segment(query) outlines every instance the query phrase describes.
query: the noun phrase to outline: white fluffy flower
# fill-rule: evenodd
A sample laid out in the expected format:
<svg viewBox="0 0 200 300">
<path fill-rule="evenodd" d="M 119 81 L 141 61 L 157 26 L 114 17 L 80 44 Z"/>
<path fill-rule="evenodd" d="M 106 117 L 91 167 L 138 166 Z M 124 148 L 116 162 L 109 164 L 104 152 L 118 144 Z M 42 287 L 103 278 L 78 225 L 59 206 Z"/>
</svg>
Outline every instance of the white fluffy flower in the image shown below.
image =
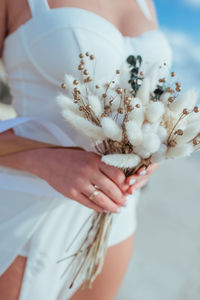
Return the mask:
<svg viewBox="0 0 200 300">
<path fill-rule="evenodd" d="M 176 100 L 172 103 L 170 104 L 169 109 L 178 114 L 182 112 L 184 108 L 188 109 L 192 109 L 196 103 L 198 98 L 198 93 L 193 89 L 192 89 L 183 94 L 178 96 Z"/>
<path fill-rule="evenodd" d="M 141 106 L 138 108 L 135 107 L 128 115 L 128 118 L 131 122 L 131 120 L 135 120 L 140 127 L 141 127 L 143 122 L 144 122 L 144 112 L 142 104 L 140 99 L 138 98 L 134 98 L 132 101 L 131 105 L 134 106 L 136 106 L 138 104 Z"/>
<path fill-rule="evenodd" d="M 152 155 L 151 162 L 153 163 L 157 163 L 162 161 L 165 160 L 166 155 L 167 147 L 165 144 L 161 144 L 160 149 Z"/>
<path fill-rule="evenodd" d="M 150 102 L 147 108 L 146 113 L 146 118 L 149 122 L 153 123 L 157 122 L 161 118 L 164 113 L 165 110 L 164 105 L 162 102 L 158 101 L 156 102 Z"/>
<path fill-rule="evenodd" d="M 135 167 L 139 164 L 141 160 L 140 157 L 134 154 L 109 154 L 102 157 L 102 161 L 107 164 L 113 166 L 120 168 L 131 168 Z"/>
<path fill-rule="evenodd" d="M 70 98 L 62 94 L 61 94 L 57 96 L 56 100 L 57 102 L 63 110 L 69 110 L 76 114 L 81 115 L 82 115 L 82 113 L 79 109 L 78 105 L 74 104 L 72 98 Z"/>
<path fill-rule="evenodd" d="M 167 151 L 166 156 L 168 158 L 180 158 L 185 157 L 191 155 L 191 153 L 192 153 L 194 149 L 193 150 L 193 145 L 191 144 L 180 144 L 182 145 L 178 145 L 174 147 L 170 147 Z"/>
<path fill-rule="evenodd" d="M 176 139 L 177 143 L 180 144 L 186 143 L 190 141 L 197 136 L 198 133 L 200 133 L 200 121 L 192 123 L 189 126 L 184 129 L 183 134 L 184 135 L 180 136 L 178 135 Z"/>
<path fill-rule="evenodd" d="M 105 117 L 101 119 L 102 130 L 103 130 L 105 136 L 115 141 L 119 141 L 119 143 L 122 139 L 122 130 L 112 118 L 108 117 Z"/>
<path fill-rule="evenodd" d="M 141 99 L 142 103 L 144 106 L 149 102 L 150 96 L 150 79 L 148 78 L 144 78 L 144 79 L 141 86 L 140 87 L 137 93 L 137 98 Z"/>
<path fill-rule="evenodd" d="M 133 146 L 137 146 L 141 144 L 143 136 L 141 128 L 139 127 L 136 121 L 132 120 L 133 121 L 126 122 L 126 129 L 129 141 L 130 141 Z"/>
<path fill-rule="evenodd" d="M 67 121 L 74 127 L 80 131 L 87 136 L 96 140 L 104 140 L 105 138 L 105 136 L 101 127 L 99 127 L 93 124 L 83 117 L 77 115 L 71 111 L 65 110 L 61 112 L 65 120 Z"/>
<path fill-rule="evenodd" d="M 160 139 L 161 143 L 165 142 L 167 140 L 168 136 L 168 134 L 166 128 L 162 127 L 164 126 L 159 126 L 157 130 L 157 133 Z"/>
<path fill-rule="evenodd" d="M 96 116 L 98 117 L 102 117 L 101 116 L 103 112 L 103 109 L 102 104 L 99 98 L 99 97 L 93 95 L 88 97 L 88 102 Z"/>
<path fill-rule="evenodd" d="M 155 133 L 156 135 L 159 125 L 159 123 L 153 123 L 153 124 L 146 121 L 145 122 L 142 127 L 143 134 Z"/>
<path fill-rule="evenodd" d="M 144 153 L 150 154 L 154 153 L 159 150 L 160 146 L 160 140 L 158 136 L 154 133 L 147 133 L 149 134 L 144 134 L 143 139 L 143 141 L 141 145 L 135 147 L 134 149 L 138 155 L 144 157 Z"/>
<path fill-rule="evenodd" d="M 171 95 L 169 92 L 165 92 L 161 95 L 160 100 L 164 105 L 170 104 L 169 103 L 169 101 L 168 100 Z"/>
</svg>

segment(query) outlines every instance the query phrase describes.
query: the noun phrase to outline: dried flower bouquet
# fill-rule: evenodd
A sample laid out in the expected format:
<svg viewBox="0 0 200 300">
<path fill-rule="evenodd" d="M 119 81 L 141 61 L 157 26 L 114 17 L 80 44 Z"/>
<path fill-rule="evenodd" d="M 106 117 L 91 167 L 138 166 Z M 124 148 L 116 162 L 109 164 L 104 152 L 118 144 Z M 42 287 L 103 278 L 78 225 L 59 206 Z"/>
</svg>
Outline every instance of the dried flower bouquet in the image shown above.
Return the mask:
<svg viewBox="0 0 200 300">
<path fill-rule="evenodd" d="M 160 162 L 166 159 L 189 156 L 193 152 L 200 149 L 200 109 L 196 106 L 198 95 L 193 89 L 181 95 L 181 84 L 174 81 L 175 73 L 171 72 L 170 82 L 165 78 L 159 78 L 158 65 L 154 65 L 149 73 L 145 74 L 141 71 L 142 57 L 129 56 L 126 63 L 129 67 L 128 72 L 125 66 L 126 74 L 117 69 L 114 78 L 109 83 L 97 84 L 95 78 L 91 78 L 86 66 L 86 60 L 92 64 L 95 56 L 88 53 L 80 55 L 80 63 L 78 68 L 82 76 L 81 82 L 67 74 L 62 87 L 67 93 L 58 95 L 57 101 L 61 108 L 62 115 L 65 120 L 92 140 L 98 153 L 102 156 L 102 161 L 109 165 L 119 168 L 128 176 L 136 173 L 138 169 L 144 166 L 148 167 L 151 163 Z M 71 288 L 79 275 L 84 274 L 84 282 L 82 287 L 91 286 L 97 275 L 101 272 L 107 247 L 108 238 L 112 222 L 113 213 L 94 213 L 90 228 L 84 240 L 75 254 L 72 262 L 65 271 L 71 270 L 69 287 Z M 127 71 L 129 75 L 129 81 L 125 82 L 123 78 L 127 78 Z"/>
</svg>

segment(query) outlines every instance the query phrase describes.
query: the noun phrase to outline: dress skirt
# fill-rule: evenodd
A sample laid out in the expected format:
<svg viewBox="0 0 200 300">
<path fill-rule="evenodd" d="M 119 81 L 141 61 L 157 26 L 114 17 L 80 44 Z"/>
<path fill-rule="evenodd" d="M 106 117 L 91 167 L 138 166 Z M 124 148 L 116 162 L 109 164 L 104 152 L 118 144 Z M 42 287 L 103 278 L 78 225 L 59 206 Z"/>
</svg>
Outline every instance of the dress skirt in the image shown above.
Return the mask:
<svg viewBox="0 0 200 300">
<path fill-rule="evenodd" d="M 5 183 L 5 188 L 1 184 L 0 191 L 0 274 L 3 273 L 18 255 L 26 255 L 28 258 L 26 266 L 19 300 L 33 300 L 37 299 L 42 300 L 66 300 L 70 298 L 80 286 L 82 282 L 81 277 L 75 283 L 72 289 L 68 289 L 68 273 L 62 279 L 61 276 L 70 262 L 70 258 L 62 263 L 56 263 L 59 259 L 74 254 L 81 241 L 85 236 L 90 225 L 91 217 L 87 222 L 85 227 L 81 228 L 85 222 L 94 211 L 71 199 L 63 196 L 53 197 L 41 195 L 37 190 L 35 194 L 28 192 L 28 185 L 24 191 L 17 190 L 17 186 L 13 188 L 14 182 L 13 180 L 9 190 Z M 136 191 L 132 195 L 128 196 L 128 203 L 119 214 L 114 214 L 111 230 L 108 242 L 108 247 L 119 243 L 127 238 L 135 232 L 137 225 L 137 206 L 140 192 Z M 35 189 L 37 189 L 37 180 L 39 185 L 41 179 L 26 172 L 17 171 L 13 169 L 0 167 L 2 175 L 15 175 L 15 181 L 17 181 L 17 176 L 23 176 L 35 180 Z M 66 250 L 79 231 L 80 232 L 75 242 L 66 253 Z"/>
</svg>

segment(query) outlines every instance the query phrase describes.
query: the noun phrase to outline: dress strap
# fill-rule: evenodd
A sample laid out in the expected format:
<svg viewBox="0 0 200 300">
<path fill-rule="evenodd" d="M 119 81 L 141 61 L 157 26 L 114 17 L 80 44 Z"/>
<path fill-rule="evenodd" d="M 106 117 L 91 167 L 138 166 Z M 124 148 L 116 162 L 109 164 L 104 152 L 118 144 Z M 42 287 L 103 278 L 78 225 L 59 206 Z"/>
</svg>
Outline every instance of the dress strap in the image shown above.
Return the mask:
<svg viewBox="0 0 200 300">
<path fill-rule="evenodd" d="M 48 4 L 48 0 L 27 0 L 29 4 L 31 12 L 33 17 L 42 12 L 46 11 L 50 9 Z"/>
<path fill-rule="evenodd" d="M 146 0 L 136 0 L 138 4 L 143 12 L 147 19 L 151 20 L 152 18 L 151 12 L 150 11 L 147 5 Z"/>
</svg>

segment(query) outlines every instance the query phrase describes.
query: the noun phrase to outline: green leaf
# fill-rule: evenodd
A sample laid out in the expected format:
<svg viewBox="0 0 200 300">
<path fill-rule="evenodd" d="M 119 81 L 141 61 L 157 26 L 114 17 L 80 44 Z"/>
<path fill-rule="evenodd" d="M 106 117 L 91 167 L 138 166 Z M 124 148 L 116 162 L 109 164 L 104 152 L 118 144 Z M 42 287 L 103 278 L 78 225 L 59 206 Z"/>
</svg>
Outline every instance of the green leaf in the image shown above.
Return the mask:
<svg viewBox="0 0 200 300">
<path fill-rule="evenodd" d="M 127 61 L 130 65 L 135 66 L 136 64 L 136 60 L 135 56 L 131 55 L 127 58 Z"/>
<path fill-rule="evenodd" d="M 139 54 L 139 56 L 137 56 L 137 60 L 141 66 L 142 62 L 142 58 Z"/>
</svg>

